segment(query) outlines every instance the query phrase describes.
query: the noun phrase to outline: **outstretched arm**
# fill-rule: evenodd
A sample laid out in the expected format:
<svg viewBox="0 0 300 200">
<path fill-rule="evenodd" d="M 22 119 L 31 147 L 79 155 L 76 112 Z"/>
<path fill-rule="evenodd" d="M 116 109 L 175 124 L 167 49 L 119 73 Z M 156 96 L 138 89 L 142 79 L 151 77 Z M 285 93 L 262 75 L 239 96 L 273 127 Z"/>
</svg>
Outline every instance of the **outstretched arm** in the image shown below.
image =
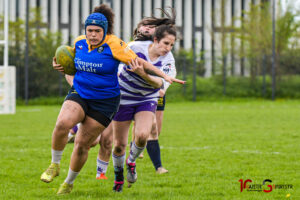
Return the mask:
<svg viewBox="0 0 300 200">
<path fill-rule="evenodd" d="M 175 78 L 173 78 L 171 77 L 162 72 L 161 70 L 154 66 L 150 63 L 138 57 L 136 58 L 137 60 L 139 65 L 142 65 L 146 73 L 151 74 L 149 75 L 154 75 L 164 78 L 165 80 L 171 84 L 174 82 L 181 83 L 179 84 L 183 84 L 186 82 Z"/>
</svg>

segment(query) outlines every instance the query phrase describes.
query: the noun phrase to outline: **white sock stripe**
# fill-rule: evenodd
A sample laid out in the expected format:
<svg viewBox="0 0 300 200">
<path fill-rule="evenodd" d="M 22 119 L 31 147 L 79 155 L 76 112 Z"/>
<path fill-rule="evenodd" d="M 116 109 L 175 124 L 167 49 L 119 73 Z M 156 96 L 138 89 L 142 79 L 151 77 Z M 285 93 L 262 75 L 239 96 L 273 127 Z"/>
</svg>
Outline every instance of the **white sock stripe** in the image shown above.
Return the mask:
<svg viewBox="0 0 300 200">
<path fill-rule="evenodd" d="M 113 154 L 112 156 L 113 164 L 114 167 L 118 167 L 123 168 L 125 163 L 125 159 L 126 153 L 125 153 L 121 156 L 117 156 Z"/>
<path fill-rule="evenodd" d="M 69 170 L 66 180 L 65 178 L 65 182 L 69 184 L 73 184 L 73 183 L 78 175 L 79 173 L 80 172 L 75 172 L 69 168 Z"/>
<path fill-rule="evenodd" d="M 113 152 L 112 157 L 116 158 L 120 158 L 124 156 L 125 156 L 125 152 L 123 155 L 119 156 L 116 156 Z"/>
<path fill-rule="evenodd" d="M 145 147 L 137 147 L 134 141 L 133 144 L 131 147 L 130 154 L 128 159 L 128 163 L 134 163 L 138 156 L 144 151 Z"/>
<path fill-rule="evenodd" d="M 63 151 L 59 151 L 52 149 L 51 148 L 52 160 L 51 162 L 53 163 L 60 164 L 61 156 L 62 158 Z"/>
<path fill-rule="evenodd" d="M 142 150 L 146 147 L 139 147 L 135 144 L 134 140 L 133 143 L 134 147 L 140 150 Z"/>
<path fill-rule="evenodd" d="M 53 153 L 58 154 L 62 154 L 63 153 L 63 149 L 62 151 L 51 149 Z"/>
<path fill-rule="evenodd" d="M 97 163 L 104 165 L 108 165 L 109 163 L 110 162 L 106 162 L 97 158 Z"/>
</svg>

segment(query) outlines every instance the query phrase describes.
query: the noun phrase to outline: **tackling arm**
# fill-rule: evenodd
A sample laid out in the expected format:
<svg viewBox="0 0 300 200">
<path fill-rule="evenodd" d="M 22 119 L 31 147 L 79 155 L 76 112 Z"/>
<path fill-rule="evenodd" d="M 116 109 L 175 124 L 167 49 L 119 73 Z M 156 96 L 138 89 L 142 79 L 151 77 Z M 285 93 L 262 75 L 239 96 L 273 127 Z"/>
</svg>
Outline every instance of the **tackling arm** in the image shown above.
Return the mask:
<svg viewBox="0 0 300 200">
<path fill-rule="evenodd" d="M 143 65 L 145 72 L 149 74 L 156 75 L 165 79 L 165 81 L 169 82 L 171 84 L 174 82 L 178 83 L 183 84 L 186 82 L 175 78 L 173 78 L 165 74 L 160 70 L 154 66 L 150 63 L 138 57 L 136 58 L 139 64 L 142 65 Z"/>
<path fill-rule="evenodd" d="M 163 84 L 163 82 L 161 78 L 152 76 L 146 73 L 143 67 L 144 66 L 140 64 L 137 59 L 133 60 L 129 63 L 130 68 L 127 68 L 127 70 L 133 72 L 137 74 L 142 78 L 148 83 L 155 88 L 161 88 Z"/>
</svg>

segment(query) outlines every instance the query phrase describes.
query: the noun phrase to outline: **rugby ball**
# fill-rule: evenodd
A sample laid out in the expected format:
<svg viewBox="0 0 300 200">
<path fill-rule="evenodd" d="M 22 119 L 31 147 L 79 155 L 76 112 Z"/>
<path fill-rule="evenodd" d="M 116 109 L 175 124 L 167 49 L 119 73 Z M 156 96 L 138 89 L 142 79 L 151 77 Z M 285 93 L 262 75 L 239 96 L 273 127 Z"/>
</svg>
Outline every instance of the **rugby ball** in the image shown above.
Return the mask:
<svg viewBox="0 0 300 200">
<path fill-rule="evenodd" d="M 58 47 L 55 54 L 56 60 L 57 63 L 61 65 L 64 69 L 64 73 L 70 75 L 74 75 L 76 72 L 76 70 L 74 62 L 75 52 L 73 48 L 69 46 L 65 45 L 63 45 Z"/>
</svg>

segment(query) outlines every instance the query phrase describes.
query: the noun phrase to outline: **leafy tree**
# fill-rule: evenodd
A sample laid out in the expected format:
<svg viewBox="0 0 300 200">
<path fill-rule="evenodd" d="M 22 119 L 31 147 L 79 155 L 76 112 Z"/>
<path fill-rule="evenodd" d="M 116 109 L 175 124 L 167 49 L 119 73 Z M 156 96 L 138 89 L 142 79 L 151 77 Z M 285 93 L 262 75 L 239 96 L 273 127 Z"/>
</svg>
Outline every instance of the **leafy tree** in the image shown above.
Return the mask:
<svg viewBox="0 0 300 200">
<path fill-rule="evenodd" d="M 33 98 L 43 96 L 58 96 L 60 91 L 65 90 L 69 87 L 63 80 L 64 78 L 57 72 L 52 69 L 52 57 L 54 56 L 56 49 L 62 42 L 61 33 L 52 33 L 41 20 L 40 9 L 34 8 L 36 9 L 31 9 L 29 21 L 29 65 L 28 70 L 29 81 L 28 85 L 29 89 L 29 98 Z M 9 22 L 9 64 L 17 67 L 17 97 L 21 99 L 24 95 L 25 67 L 26 36 L 25 38 L 25 21 L 21 19 L 18 19 L 14 22 Z M 3 16 L 0 19 L 0 33 L 3 32 Z M 3 62 L 3 47 L 0 50 L 0 62 Z"/>
<path fill-rule="evenodd" d="M 240 20 L 243 25 L 242 27 L 238 28 L 235 27 L 235 37 L 241 38 L 241 41 L 245 43 L 245 51 L 241 51 L 237 52 L 242 57 L 247 57 L 250 63 L 250 72 L 252 80 L 255 80 L 256 76 L 261 74 L 263 69 L 263 65 L 267 65 L 267 71 L 271 70 L 271 61 L 263 62 L 263 57 L 266 56 L 271 57 L 272 53 L 272 19 L 270 5 L 269 3 L 262 3 L 257 5 L 251 5 L 251 9 L 249 11 L 245 11 L 245 17 L 236 20 Z M 291 7 L 290 7 L 285 11 L 281 11 L 277 13 L 276 20 L 276 51 L 277 61 L 276 59 L 277 73 L 279 78 L 285 71 L 283 64 L 282 66 L 280 61 L 287 51 L 292 51 L 291 47 L 294 42 L 300 39 L 299 31 L 300 23 L 296 19 L 298 14 L 292 12 Z M 243 56 L 240 52 L 246 52 Z"/>
</svg>

